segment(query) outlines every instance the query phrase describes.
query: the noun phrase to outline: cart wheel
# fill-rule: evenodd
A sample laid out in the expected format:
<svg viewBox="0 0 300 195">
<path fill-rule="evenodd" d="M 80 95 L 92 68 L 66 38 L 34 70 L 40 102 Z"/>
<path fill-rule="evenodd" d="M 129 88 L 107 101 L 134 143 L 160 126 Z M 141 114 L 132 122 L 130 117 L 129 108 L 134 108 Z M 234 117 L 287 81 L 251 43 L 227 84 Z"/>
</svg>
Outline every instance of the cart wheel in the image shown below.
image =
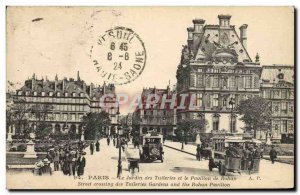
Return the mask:
<svg viewBox="0 0 300 195">
<path fill-rule="evenodd" d="M 223 177 L 226 173 L 226 169 L 225 165 L 221 164 L 221 169 L 220 173 Z"/>
</svg>

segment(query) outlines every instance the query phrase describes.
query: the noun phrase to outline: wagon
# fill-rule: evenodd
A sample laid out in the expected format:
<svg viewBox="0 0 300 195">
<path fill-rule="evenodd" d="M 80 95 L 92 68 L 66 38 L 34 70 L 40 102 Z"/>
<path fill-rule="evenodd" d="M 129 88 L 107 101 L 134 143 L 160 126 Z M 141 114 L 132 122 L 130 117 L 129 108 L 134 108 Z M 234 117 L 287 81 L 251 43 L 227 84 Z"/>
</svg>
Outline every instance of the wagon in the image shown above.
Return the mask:
<svg viewBox="0 0 300 195">
<path fill-rule="evenodd" d="M 136 168 L 139 172 L 139 162 L 140 160 L 139 149 L 129 148 L 131 149 L 127 148 L 125 151 L 125 155 L 128 163 L 128 171 L 134 173 L 134 171 Z"/>
</svg>

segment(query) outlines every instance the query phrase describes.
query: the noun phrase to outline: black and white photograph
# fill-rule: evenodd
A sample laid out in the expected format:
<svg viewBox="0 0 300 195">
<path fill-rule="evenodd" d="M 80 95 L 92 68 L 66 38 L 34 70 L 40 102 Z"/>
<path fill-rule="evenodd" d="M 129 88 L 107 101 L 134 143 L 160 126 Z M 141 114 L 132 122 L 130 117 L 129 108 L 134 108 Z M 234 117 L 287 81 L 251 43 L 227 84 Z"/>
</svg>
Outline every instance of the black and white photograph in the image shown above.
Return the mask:
<svg viewBox="0 0 300 195">
<path fill-rule="evenodd" d="M 6 189 L 11 190 L 187 190 L 281 189 L 290 190 L 295 188 L 295 115 L 296 109 L 295 96 L 295 8 L 291 6 L 264 7 L 206 6 L 164 7 L 62 6 L 6 6 Z"/>
</svg>

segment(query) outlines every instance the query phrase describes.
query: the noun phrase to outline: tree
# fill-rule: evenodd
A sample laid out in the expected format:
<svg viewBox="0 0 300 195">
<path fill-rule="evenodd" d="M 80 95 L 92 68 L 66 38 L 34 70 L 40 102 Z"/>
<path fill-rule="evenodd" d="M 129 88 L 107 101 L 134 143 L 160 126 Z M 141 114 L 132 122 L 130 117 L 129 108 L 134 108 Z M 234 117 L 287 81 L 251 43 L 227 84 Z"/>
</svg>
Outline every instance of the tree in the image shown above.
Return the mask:
<svg viewBox="0 0 300 195">
<path fill-rule="evenodd" d="M 83 116 L 82 122 L 85 127 L 85 132 L 84 130 L 85 138 L 86 139 L 95 139 L 97 134 L 99 133 L 102 134 L 106 126 L 107 128 L 111 123 L 111 121 L 107 112 L 103 111 L 99 113 L 89 113 L 85 116 Z"/>
<path fill-rule="evenodd" d="M 6 119 L 8 120 L 10 124 L 15 124 L 16 126 L 16 130 L 18 133 L 22 133 L 21 132 L 22 126 L 24 131 L 28 123 L 28 118 L 27 114 L 30 110 L 30 106 L 26 101 L 25 99 L 15 99 L 14 103 L 11 106 L 7 107 Z"/>
<path fill-rule="evenodd" d="M 48 115 L 53 108 L 53 105 L 47 104 L 38 103 L 31 105 L 30 110 L 31 115 L 35 117 L 36 123 L 36 127 L 35 132 L 38 137 L 43 137 L 48 136 L 51 132 L 52 128 L 50 124 L 48 124 L 46 120 L 49 118 L 49 115 Z"/>
<path fill-rule="evenodd" d="M 52 129 L 51 125 L 48 124 L 44 122 L 40 122 L 42 123 L 38 123 L 37 127 L 35 132 L 36 134 L 39 138 L 43 138 L 50 135 L 52 131 Z"/>
<path fill-rule="evenodd" d="M 237 108 L 239 114 L 243 116 L 239 119 L 246 123 L 246 131 L 251 132 L 253 129 L 254 133 L 254 138 L 256 138 L 256 133 L 258 130 L 262 130 L 269 129 L 270 127 L 270 122 L 272 114 L 271 106 L 271 102 L 263 98 L 259 97 L 254 97 L 240 102 L 239 106 Z"/>
<path fill-rule="evenodd" d="M 199 133 L 204 130 L 204 128 L 207 122 L 206 120 L 190 119 L 183 119 L 177 123 L 177 128 L 175 132 L 177 136 L 177 137 L 181 137 L 182 140 L 182 134 L 186 137 L 187 135 L 191 135 L 194 137 Z"/>
</svg>

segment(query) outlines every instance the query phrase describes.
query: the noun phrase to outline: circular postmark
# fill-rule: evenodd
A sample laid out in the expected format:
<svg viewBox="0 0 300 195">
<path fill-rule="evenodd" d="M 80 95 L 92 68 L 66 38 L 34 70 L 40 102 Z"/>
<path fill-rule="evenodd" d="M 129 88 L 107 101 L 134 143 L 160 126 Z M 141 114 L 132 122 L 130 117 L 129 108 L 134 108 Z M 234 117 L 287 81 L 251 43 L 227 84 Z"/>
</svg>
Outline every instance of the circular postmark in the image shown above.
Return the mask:
<svg viewBox="0 0 300 195">
<path fill-rule="evenodd" d="M 120 85 L 129 83 L 133 81 L 142 73 L 145 66 L 146 60 L 146 50 L 143 42 L 139 36 L 131 29 L 123 27 L 116 27 L 109 30 L 97 37 L 97 41 L 91 48 L 90 53 L 90 57 L 93 63 L 94 69 L 98 72 L 102 79 L 110 83 Z"/>
</svg>

